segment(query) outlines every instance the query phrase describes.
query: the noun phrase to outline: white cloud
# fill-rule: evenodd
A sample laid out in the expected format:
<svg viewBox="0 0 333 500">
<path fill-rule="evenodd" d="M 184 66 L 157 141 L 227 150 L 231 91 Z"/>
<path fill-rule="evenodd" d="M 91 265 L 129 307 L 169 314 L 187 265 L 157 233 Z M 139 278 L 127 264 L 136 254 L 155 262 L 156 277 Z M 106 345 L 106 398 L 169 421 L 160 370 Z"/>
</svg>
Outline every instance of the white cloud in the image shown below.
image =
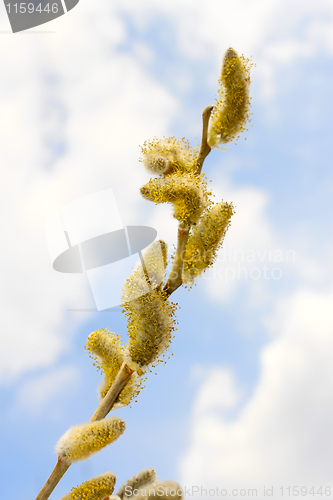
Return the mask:
<svg viewBox="0 0 333 500">
<path fill-rule="evenodd" d="M 227 410 L 233 408 L 240 399 L 240 394 L 239 390 L 236 386 L 231 373 L 226 370 L 217 368 L 211 370 L 206 379 L 197 396 L 196 401 L 195 410 L 198 415 L 201 415 L 206 412 L 221 410 Z M 216 391 L 217 387 L 219 388 L 217 394 Z"/>
<path fill-rule="evenodd" d="M 15 402 L 12 411 L 15 413 L 21 413 L 24 409 L 24 413 L 34 416 L 38 416 L 46 411 L 50 413 L 57 411 L 57 400 L 64 397 L 73 392 L 79 383 L 80 378 L 78 369 L 72 366 L 65 366 L 41 377 L 36 377 L 25 382 L 21 385 L 17 393 Z"/>
<path fill-rule="evenodd" d="M 164 135 L 176 109 L 177 101 L 163 86 L 151 78 L 140 65 L 136 55 L 131 56 L 115 52 L 117 44 L 127 39 L 124 24 L 109 2 L 101 4 L 101 12 L 88 3 L 81 2 L 74 11 L 60 18 L 51 25 L 57 33 L 39 36 L 20 34 L 8 37 L 0 49 L 0 57 L 4 77 L 0 83 L 1 184 L 0 188 L 2 240 L 1 283 L 2 329 L 1 370 L 0 379 L 7 382 L 32 369 L 51 365 L 64 350 L 68 349 L 73 333 L 86 316 L 66 312 L 67 308 L 86 307 L 91 299 L 85 277 L 54 273 L 47 252 L 44 225 L 49 214 L 64 204 L 83 196 L 109 187 L 113 187 L 124 224 L 144 223 L 146 206 L 139 193 L 139 188 L 147 178 L 138 160 L 140 143 L 155 134 Z M 139 53 L 147 57 L 141 46 Z"/>
<path fill-rule="evenodd" d="M 270 116 L 274 108 L 272 100 L 278 91 L 277 84 L 277 76 L 287 65 L 324 54 L 332 55 L 333 5 L 325 0 L 301 2 L 297 0 L 236 0 L 232 2 L 213 0 L 205 2 L 178 1 L 162 0 L 158 3 L 147 0 L 139 4 L 132 0 L 126 0 L 123 7 L 135 13 L 134 20 L 141 30 L 158 19 L 157 15 L 172 21 L 178 48 L 188 57 L 195 59 L 214 59 L 218 65 L 226 49 L 230 46 L 247 56 L 252 55 L 257 67 L 253 72 L 253 80 L 259 84 L 259 91 L 256 98 L 265 100 Z M 211 74 L 211 85 L 215 86 L 216 75 Z"/>
<path fill-rule="evenodd" d="M 333 45 L 332 22 L 332 15 L 330 16 L 324 16 L 315 20 L 308 28 L 308 33 L 312 43 L 317 45 L 322 48 L 323 51 L 327 51 L 331 54 L 333 54 Z"/>
<path fill-rule="evenodd" d="M 89 291 L 83 278 L 54 274 L 48 258 L 44 236 L 44 223 L 50 212 L 67 202 L 106 187 L 114 188 L 124 223 L 136 223 L 150 220 L 151 208 L 140 197 L 138 187 L 148 179 L 138 162 L 139 144 L 154 135 L 160 136 L 168 132 L 168 124 L 175 118 L 178 100 L 161 84 L 150 77 L 142 64 L 158 56 L 157 49 L 140 42 L 133 50 L 133 56 L 116 50 L 119 44 L 125 43 L 128 35 L 122 15 L 124 11 L 142 28 L 153 22 L 158 12 L 172 23 L 177 33 L 180 50 L 189 57 L 216 58 L 216 63 L 227 46 L 234 45 L 239 52 L 252 53 L 273 87 L 275 67 L 301 55 L 311 57 L 320 50 L 328 50 L 331 42 L 329 14 L 322 22 L 319 13 L 331 13 L 331 5 L 326 2 L 303 2 L 300 11 L 298 2 L 259 1 L 211 2 L 153 2 L 146 0 L 139 5 L 135 2 L 102 2 L 98 11 L 93 3 L 81 2 L 73 11 L 40 29 L 55 30 L 50 34 L 37 36 L 21 34 L 6 37 L 6 43 L 0 47 L 3 77 L 0 83 L 1 118 L 0 122 L 2 179 L 1 187 L 3 244 L 1 293 L 3 313 L 2 379 L 9 380 L 32 368 L 51 364 L 67 346 L 80 319 L 68 316 L 63 310 L 87 302 Z M 246 207 L 247 217 L 236 217 L 230 230 L 235 248 L 251 247 L 261 250 L 270 246 L 273 236 L 265 214 L 266 195 L 253 187 L 229 191 L 239 208 Z M 267 288 L 253 282 L 253 292 L 260 304 L 267 299 Z M 216 285 L 221 298 L 225 294 L 232 295 L 233 290 L 215 282 L 208 285 L 214 295 Z M 312 19 L 300 41 L 293 32 L 305 19 Z M 174 229 L 159 226 L 167 239 L 171 239 Z M 152 215 L 151 224 L 157 226 L 157 217 Z"/>
<path fill-rule="evenodd" d="M 307 289 L 300 289 L 291 296 L 279 302 L 272 322 L 275 326 L 275 339 L 262 350 L 260 378 L 253 394 L 233 420 L 228 420 L 221 409 L 225 397 L 215 368 L 203 383 L 199 391 L 192 416 L 192 438 L 190 446 L 181 463 L 182 479 L 185 485 L 200 484 L 212 487 L 239 488 L 256 487 L 261 498 L 264 485 L 276 485 L 275 498 L 281 498 L 279 486 L 306 485 L 325 486 L 332 485 L 331 466 L 333 455 L 333 440 L 331 431 L 333 390 L 333 369 L 332 365 L 333 349 L 333 293 L 320 294 Z M 233 391 L 236 403 L 238 388 L 230 381 L 228 391 Z M 225 371 L 221 370 L 219 375 L 225 377 Z"/>
<path fill-rule="evenodd" d="M 266 49 L 266 57 L 271 60 L 276 60 L 276 62 L 283 64 L 289 64 L 295 60 L 301 57 L 309 57 L 313 56 L 314 52 L 314 47 L 309 42 L 305 43 L 298 40 L 286 39 L 270 45 Z"/>
</svg>

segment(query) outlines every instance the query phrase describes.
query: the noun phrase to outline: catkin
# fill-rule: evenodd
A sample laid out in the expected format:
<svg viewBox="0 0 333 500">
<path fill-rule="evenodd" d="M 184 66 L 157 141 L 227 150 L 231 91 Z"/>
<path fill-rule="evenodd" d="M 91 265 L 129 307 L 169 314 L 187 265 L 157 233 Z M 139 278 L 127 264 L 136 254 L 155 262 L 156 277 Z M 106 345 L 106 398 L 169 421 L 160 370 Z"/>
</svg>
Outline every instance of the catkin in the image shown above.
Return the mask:
<svg viewBox="0 0 333 500">
<path fill-rule="evenodd" d="M 233 209 L 232 204 L 221 202 L 208 209 L 202 217 L 199 222 L 192 230 L 186 247 L 182 277 L 183 283 L 193 283 L 194 279 L 199 276 L 209 267 L 214 263 L 218 251 L 222 244 L 226 232 L 230 224 L 230 219 L 233 213 Z"/>
<path fill-rule="evenodd" d="M 117 496 L 121 499 L 128 498 L 134 490 L 142 488 L 142 487 L 155 481 L 156 479 L 156 473 L 154 469 L 145 469 L 141 471 L 137 475 L 126 481 L 124 485 L 123 484 L 117 493 Z"/>
<path fill-rule="evenodd" d="M 170 303 L 160 286 L 153 288 L 164 276 L 167 263 L 166 256 L 167 249 L 165 243 L 160 241 L 158 246 L 153 244 L 148 248 L 143 257 L 143 261 L 126 280 L 123 287 L 122 304 L 128 323 L 129 341 L 128 345 L 129 357 L 126 364 L 140 375 L 162 355 L 169 346 L 174 328 L 175 322 L 174 318 L 175 304 Z M 143 290 L 142 286 L 144 282 L 149 284 L 146 293 L 137 293 Z M 162 258 L 157 255 L 162 247 Z"/>
<path fill-rule="evenodd" d="M 121 345 L 122 338 L 116 333 L 110 333 L 108 329 L 101 329 L 91 333 L 88 337 L 85 348 L 89 353 L 94 362 L 95 366 L 104 373 L 104 378 L 98 390 L 100 397 L 100 401 L 104 398 L 114 381 L 121 367 L 122 363 L 126 360 L 127 356 L 125 347 Z M 134 372 L 122 390 L 117 397 L 117 398 L 112 408 L 116 408 L 127 405 L 139 394 L 141 388 L 136 374 Z"/>
<path fill-rule="evenodd" d="M 162 283 L 165 277 L 165 272 L 167 264 L 167 246 L 165 242 L 161 240 L 159 240 L 149 245 L 142 255 L 142 260 L 140 263 L 140 268 L 138 271 L 140 274 L 140 278 L 145 279 L 149 284 L 151 288 L 155 288 Z"/>
<path fill-rule="evenodd" d="M 102 500 L 105 496 L 113 494 L 114 487 L 116 480 L 116 476 L 110 472 L 96 477 L 90 480 L 86 481 L 80 485 L 72 488 L 71 492 L 64 496 L 61 500 Z"/>
<path fill-rule="evenodd" d="M 157 361 L 170 345 L 173 330 L 175 329 L 175 323 L 174 314 L 176 305 L 170 302 L 163 291 L 164 290 L 156 289 L 151 292 L 132 301 L 123 302 L 124 311 L 128 322 L 129 346 L 129 356 L 131 361 L 128 365 L 140 374 L 144 373 L 148 366 L 152 365 Z"/>
<path fill-rule="evenodd" d="M 125 431 L 125 422 L 121 419 L 117 417 L 110 417 L 102 420 L 76 425 L 67 430 L 65 434 L 61 437 L 56 446 L 56 452 L 60 457 L 72 462 L 84 459 L 103 448 L 118 438 Z"/>
<path fill-rule="evenodd" d="M 216 102 L 215 110 L 213 111 L 208 135 L 208 143 L 210 147 L 217 147 L 222 143 L 227 143 L 237 138 L 242 131 L 244 131 L 250 115 L 250 98 L 249 94 L 250 78 L 250 70 L 252 65 L 248 59 L 238 55 L 234 49 L 229 48 L 226 53 L 223 60 L 221 76 L 219 80 L 219 95 Z"/>
<path fill-rule="evenodd" d="M 208 193 L 206 183 L 203 179 L 203 174 L 199 175 L 186 174 L 182 175 L 178 174 L 174 174 L 164 178 L 156 178 L 150 179 L 148 183 L 144 186 L 140 190 L 143 197 L 148 200 L 158 203 L 171 203 L 174 208 L 174 212 L 173 216 L 178 220 L 187 224 L 191 224 L 197 221 L 208 203 Z"/>
<path fill-rule="evenodd" d="M 142 155 L 140 159 L 147 170 L 155 174 L 163 175 L 167 175 L 174 172 L 193 172 L 196 167 L 196 161 L 197 151 L 195 148 L 191 148 L 187 140 L 184 138 L 180 141 L 173 137 L 158 140 L 156 137 L 151 141 L 146 141 L 141 148 Z"/>
<path fill-rule="evenodd" d="M 161 240 L 158 240 L 147 247 L 141 256 L 141 258 L 132 274 L 125 280 L 122 299 L 123 304 L 126 302 L 131 301 L 145 295 L 162 284 L 165 276 L 165 272 L 167 265 L 167 246 L 165 242 Z"/>
</svg>

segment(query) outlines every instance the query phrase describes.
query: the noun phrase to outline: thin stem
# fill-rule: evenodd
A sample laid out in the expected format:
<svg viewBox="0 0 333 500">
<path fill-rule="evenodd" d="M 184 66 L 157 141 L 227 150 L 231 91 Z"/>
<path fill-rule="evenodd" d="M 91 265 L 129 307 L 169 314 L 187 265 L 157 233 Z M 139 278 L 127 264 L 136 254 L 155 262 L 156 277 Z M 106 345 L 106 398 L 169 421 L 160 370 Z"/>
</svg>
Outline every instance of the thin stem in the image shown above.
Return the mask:
<svg viewBox="0 0 333 500">
<path fill-rule="evenodd" d="M 212 111 L 214 107 L 213 105 L 208 105 L 203 109 L 202 116 L 203 127 L 202 128 L 202 136 L 200 149 L 197 161 L 197 166 L 198 174 L 200 174 L 205 159 L 208 155 L 210 153 L 211 149 L 207 142 L 209 121 Z"/>
<path fill-rule="evenodd" d="M 109 412 L 112 408 L 117 398 L 121 391 L 124 387 L 129 377 L 132 375 L 133 372 L 124 361 L 113 383 L 105 397 L 103 399 L 90 420 L 91 422 L 103 419 Z"/>
<path fill-rule="evenodd" d="M 177 247 L 171 271 L 164 289 L 168 297 L 169 296 L 182 285 L 182 279 L 181 277 L 185 252 L 191 226 L 188 226 L 181 222 L 178 227 L 178 232 Z M 207 141 L 209 120 L 214 106 L 212 105 L 208 105 L 203 109 L 202 116 L 202 136 L 200 148 L 196 164 L 197 168 L 197 174 L 200 174 L 203 164 L 211 149 Z"/>
<path fill-rule="evenodd" d="M 183 265 L 184 256 L 185 250 L 189 235 L 190 226 L 187 226 L 185 223 L 181 222 L 178 227 L 178 236 L 177 247 L 172 267 L 166 284 L 164 288 L 165 293 L 169 296 L 182 284 L 181 273 Z"/>
<path fill-rule="evenodd" d="M 130 376 L 131 376 L 133 372 L 124 361 L 117 375 L 115 380 L 106 395 L 101 402 L 89 422 L 100 420 L 106 417 L 106 416 L 112 408 L 117 398 Z M 47 500 L 56 486 L 70 466 L 71 463 L 59 457 L 56 465 L 51 475 L 36 498 L 36 500 Z"/>
</svg>

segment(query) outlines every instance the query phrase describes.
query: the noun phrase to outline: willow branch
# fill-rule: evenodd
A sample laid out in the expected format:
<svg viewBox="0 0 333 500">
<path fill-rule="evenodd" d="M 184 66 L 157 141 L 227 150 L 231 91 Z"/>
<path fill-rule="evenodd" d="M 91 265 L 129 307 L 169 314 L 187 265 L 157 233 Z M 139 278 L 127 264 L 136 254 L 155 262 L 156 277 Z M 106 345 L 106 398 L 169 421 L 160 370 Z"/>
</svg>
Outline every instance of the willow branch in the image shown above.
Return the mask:
<svg viewBox="0 0 333 500">
<path fill-rule="evenodd" d="M 119 394 L 126 384 L 133 372 L 124 361 L 114 381 L 106 395 L 101 402 L 90 420 L 90 422 L 96 421 L 105 418 L 112 408 Z M 47 500 L 60 480 L 71 465 L 69 461 L 59 457 L 56 465 L 51 475 L 36 498 L 36 500 Z"/>
<path fill-rule="evenodd" d="M 182 271 L 185 250 L 189 235 L 189 231 L 190 227 L 183 222 L 181 222 L 178 227 L 178 236 L 177 247 L 171 270 L 166 284 L 164 290 L 168 296 L 172 294 L 182 283 L 181 275 Z"/>
<path fill-rule="evenodd" d="M 185 252 L 191 226 L 181 222 L 178 227 L 177 247 L 171 270 L 166 284 L 164 290 L 169 297 L 170 295 L 181 286 L 182 282 L 182 278 L 181 278 Z M 200 174 L 203 164 L 211 149 L 207 142 L 209 121 L 214 105 L 208 105 L 203 109 L 202 116 L 202 136 L 200 148 L 196 164 L 197 170 L 197 174 Z"/>
<path fill-rule="evenodd" d="M 204 162 L 209 153 L 210 153 L 211 149 L 207 142 L 209 121 L 212 111 L 214 107 L 213 105 L 208 105 L 203 109 L 202 116 L 202 124 L 203 122 L 202 131 L 202 136 L 200 148 L 198 157 L 196 165 L 197 165 L 197 173 L 200 174 Z"/>
<path fill-rule="evenodd" d="M 169 297 L 182 283 L 181 275 L 183 266 L 185 250 L 189 236 L 190 226 L 181 221 L 178 227 L 178 234 L 177 247 L 171 271 L 166 284 L 164 290 Z M 126 384 L 133 372 L 124 362 L 119 371 L 114 382 L 89 421 L 96 421 L 105 418 L 112 408 L 119 394 Z M 36 498 L 36 500 L 47 500 L 60 480 L 71 465 L 71 463 L 64 459 L 59 457 L 56 465 L 51 475 Z M 197 174 L 200 174 L 203 164 L 211 149 L 207 141 L 208 127 L 210 116 L 214 106 L 210 105 L 205 107 L 202 113 L 202 120 L 203 124 L 201 144 L 196 164 L 197 168 Z"/>
<path fill-rule="evenodd" d="M 132 375 L 133 371 L 127 365 L 124 361 L 112 385 L 106 395 L 103 399 L 90 420 L 91 422 L 103 419 L 109 412 L 112 408 L 119 394 L 126 384 L 129 377 Z"/>
</svg>

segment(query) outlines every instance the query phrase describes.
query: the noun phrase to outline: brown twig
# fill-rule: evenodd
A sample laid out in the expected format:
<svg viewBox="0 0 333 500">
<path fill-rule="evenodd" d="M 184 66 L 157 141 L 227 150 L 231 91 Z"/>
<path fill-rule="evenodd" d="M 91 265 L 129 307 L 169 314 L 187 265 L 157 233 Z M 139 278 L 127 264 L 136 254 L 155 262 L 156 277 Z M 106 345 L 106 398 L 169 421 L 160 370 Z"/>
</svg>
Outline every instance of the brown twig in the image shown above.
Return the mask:
<svg viewBox="0 0 333 500">
<path fill-rule="evenodd" d="M 210 153 L 211 149 L 207 142 L 209 121 L 212 111 L 214 107 L 213 105 L 208 105 L 203 109 L 202 116 L 202 120 L 203 124 L 202 129 L 202 136 L 200 149 L 197 161 L 197 173 L 200 174 L 205 159 L 208 155 Z"/>
<path fill-rule="evenodd" d="M 91 422 L 103 419 L 109 412 L 112 408 L 117 398 L 121 391 L 124 387 L 129 377 L 132 375 L 133 371 L 127 365 L 124 361 L 112 385 L 106 395 L 103 399 L 90 420 Z"/>
<path fill-rule="evenodd" d="M 167 296 L 170 296 L 182 283 L 181 275 L 183 264 L 185 250 L 188 239 L 190 226 L 188 226 L 182 222 L 178 225 L 178 236 L 177 247 L 171 270 L 166 284 L 164 290 Z"/>
</svg>

